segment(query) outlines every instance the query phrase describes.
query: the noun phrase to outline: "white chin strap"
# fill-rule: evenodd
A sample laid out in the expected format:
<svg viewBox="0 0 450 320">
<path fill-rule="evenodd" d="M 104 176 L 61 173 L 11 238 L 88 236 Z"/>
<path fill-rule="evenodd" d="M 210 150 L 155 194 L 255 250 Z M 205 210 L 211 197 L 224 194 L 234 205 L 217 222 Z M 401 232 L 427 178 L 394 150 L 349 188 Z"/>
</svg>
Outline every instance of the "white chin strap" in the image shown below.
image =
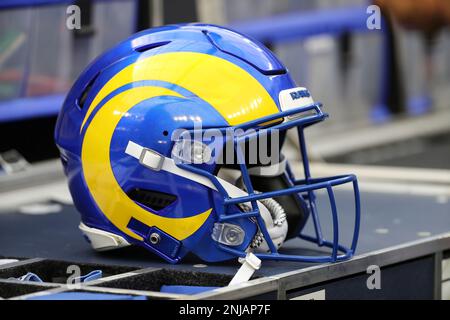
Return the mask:
<svg viewBox="0 0 450 320">
<path fill-rule="evenodd" d="M 242 265 L 236 273 L 235 275 L 229 284 L 228 283 L 229 286 L 238 284 L 243 283 L 249 281 L 256 270 L 258 270 L 261 266 L 261 260 L 252 253 L 247 253 L 246 257 L 244 258 L 239 258 L 239 261 Z"/>
</svg>

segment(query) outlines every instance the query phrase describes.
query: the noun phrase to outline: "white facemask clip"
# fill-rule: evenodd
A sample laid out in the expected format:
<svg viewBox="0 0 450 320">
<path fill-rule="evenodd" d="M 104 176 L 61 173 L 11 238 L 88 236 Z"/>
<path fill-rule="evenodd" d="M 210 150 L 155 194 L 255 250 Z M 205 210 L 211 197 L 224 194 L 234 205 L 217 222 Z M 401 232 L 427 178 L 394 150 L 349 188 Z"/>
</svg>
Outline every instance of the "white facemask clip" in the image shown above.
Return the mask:
<svg viewBox="0 0 450 320">
<path fill-rule="evenodd" d="M 250 252 L 249 254 L 248 252 L 245 258 L 239 258 L 239 261 L 242 265 L 237 272 L 229 284 L 229 286 L 246 282 L 250 280 L 256 270 L 259 270 L 261 266 L 261 261 L 257 256 Z"/>
</svg>

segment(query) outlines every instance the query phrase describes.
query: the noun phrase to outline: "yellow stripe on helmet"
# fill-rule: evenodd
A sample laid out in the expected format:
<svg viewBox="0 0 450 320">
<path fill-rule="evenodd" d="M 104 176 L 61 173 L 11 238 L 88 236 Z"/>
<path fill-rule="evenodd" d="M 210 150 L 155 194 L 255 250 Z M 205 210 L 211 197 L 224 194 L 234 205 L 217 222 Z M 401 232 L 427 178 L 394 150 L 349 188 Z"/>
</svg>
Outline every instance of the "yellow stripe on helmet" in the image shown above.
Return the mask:
<svg viewBox="0 0 450 320">
<path fill-rule="evenodd" d="M 86 130 L 82 148 L 82 165 L 85 180 L 89 190 L 96 203 L 108 219 L 119 229 L 135 239 L 142 240 L 140 236 L 127 229 L 127 225 L 131 217 L 136 219 L 149 226 L 155 226 L 179 240 L 183 240 L 197 231 L 207 219 L 212 209 L 190 217 L 182 218 L 173 218 L 163 217 L 152 213 L 142 208 L 129 198 L 119 185 L 114 176 L 110 161 L 110 144 L 115 129 L 121 118 L 134 106 L 142 101 L 159 96 L 168 95 L 180 97 L 179 94 L 168 89 L 158 87 L 144 86 L 129 89 L 118 94 L 107 101 L 95 115 Z M 109 88 L 112 88 L 119 83 L 114 82 Z"/>
<path fill-rule="evenodd" d="M 109 80 L 98 93 L 89 107 L 83 120 L 80 132 L 94 109 L 109 93 L 122 86 L 135 81 L 150 80 L 166 81 L 182 87 L 192 92 L 215 108 L 226 120 L 229 125 L 236 125 L 279 112 L 276 104 L 265 88 L 248 72 L 231 62 L 215 56 L 201 53 L 189 52 L 171 52 L 148 57 L 137 61 L 126 67 Z"/>
</svg>

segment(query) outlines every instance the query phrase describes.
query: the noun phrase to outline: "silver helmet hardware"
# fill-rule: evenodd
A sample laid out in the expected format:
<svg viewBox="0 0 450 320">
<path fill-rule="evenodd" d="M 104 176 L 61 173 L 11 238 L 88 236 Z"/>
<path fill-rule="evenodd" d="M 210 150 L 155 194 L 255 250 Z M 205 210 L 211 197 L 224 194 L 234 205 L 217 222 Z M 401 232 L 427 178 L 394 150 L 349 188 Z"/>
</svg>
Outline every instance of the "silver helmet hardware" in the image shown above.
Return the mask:
<svg viewBox="0 0 450 320">
<path fill-rule="evenodd" d="M 160 242 L 161 238 L 159 234 L 157 233 L 152 233 L 149 238 L 150 239 L 150 243 L 154 245 L 158 244 Z"/>
<path fill-rule="evenodd" d="M 238 246 L 242 244 L 244 240 L 245 234 L 244 230 L 239 226 L 233 224 L 223 223 L 215 223 L 211 237 L 216 241 L 222 244 L 232 246 Z"/>
</svg>

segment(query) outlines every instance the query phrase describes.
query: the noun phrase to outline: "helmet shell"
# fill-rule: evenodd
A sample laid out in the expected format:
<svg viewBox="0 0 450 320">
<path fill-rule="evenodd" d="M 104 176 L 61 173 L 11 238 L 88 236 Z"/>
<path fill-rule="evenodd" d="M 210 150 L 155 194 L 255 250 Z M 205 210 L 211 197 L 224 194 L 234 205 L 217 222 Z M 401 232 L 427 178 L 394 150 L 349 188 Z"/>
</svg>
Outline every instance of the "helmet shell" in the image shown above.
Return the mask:
<svg viewBox="0 0 450 320">
<path fill-rule="evenodd" d="M 192 129 L 199 121 L 204 128 L 226 128 L 279 112 L 278 92 L 296 86 L 281 62 L 263 45 L 236 32 L 219 26 L 200 24 L 167 26 L 151 29 L 133 35 L 96 59 L 79 77 L 68 94 L 59 115 L 55 131 L 55 139 L 60 151 L 71 195 L 85 225 L 120 235 L 131 243 L 143 245 L 152 250 L 146 238 L 148 230 L 136 226 L 156 227 L 181 244 L 172 258 L 182 257 L 190 251 L 206 261 L 227 260 L 235 256 L 219 250 L 211 239 L 212 228 L 217 220 L 217 211 L 223 203 L 223 197 L 215 190 L 191 179 L 166 172 L 149 170 L 124 152 L 130 140 L 170 158 L 173 145 L 172 134 L 178 129 Z M 245 240 L 238 249 L 245 250 L 256 232 L 256 226 L 250 219 L 241 219 L 233 222 L 245 230 Z M 131 196 L 143 190 L 159 194 L 151 205 Z M 212 164 L 201 167 L 213 173 L 216 167 Z"/>
</svg>

